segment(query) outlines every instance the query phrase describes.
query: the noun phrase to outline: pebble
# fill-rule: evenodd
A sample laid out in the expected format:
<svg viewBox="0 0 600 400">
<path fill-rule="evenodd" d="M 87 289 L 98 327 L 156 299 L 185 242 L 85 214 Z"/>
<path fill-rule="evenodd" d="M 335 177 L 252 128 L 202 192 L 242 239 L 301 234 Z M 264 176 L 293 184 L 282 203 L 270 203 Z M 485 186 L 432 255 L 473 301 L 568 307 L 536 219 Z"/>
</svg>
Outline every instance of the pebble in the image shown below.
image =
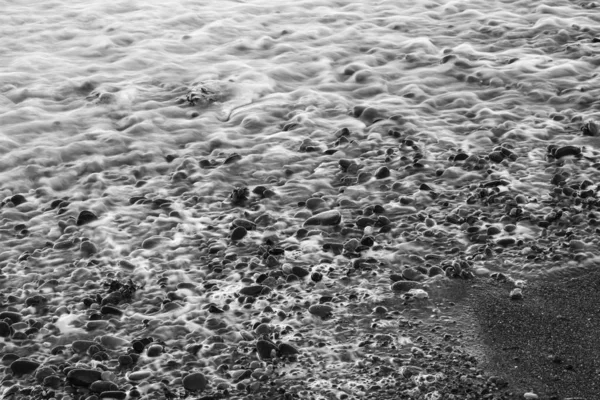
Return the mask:
<svg viewBox="0 0 600 400">
<path fill-rule="evenodd" d="M 231 240 L 236 241 L 238 241 L 244 238 L 247 234 L 247 229 L 242 226 L 239 226 L 235 228 L 234 229 L 231 233 Z"/>
<path fill-rule="evenodd" d="M 45 366 L 38 368 L 35 373 L 35 378 L 38 383 L 42 383 L 46 377 L 57 374 L 56 373 L 56 371 L 50 367 L 46 366 Z"/>
<path fill-rule="evenodd" d="M 511 291 L 509 297 L 510 295 L 511 300 L 519 300 L 523 299 L 523 295 L 522 290 L 521 288 L 516 288 Z"/>
<path fill-rule="evenodd" d="M 252 230 L 256 229 L 256 225 L 255 223 L 245 219 L 235 219 L 232 223 L 232 227 L 242 227 L 246 229 L 247 230 Z"/>
<path fill-rule="evenodd" d="M 383 179 L 389 177 L 391 174 L 389 168 L 385 166 L 381 166 L 383 167 L 378 168 L 374 175 L 376 179 Z"/>
<path fill-rule="evenodd" d="M 252 286 L 247 286 L 242 288 L 239 292 L 241 295 L 252 296 L 256 296 L 270 292 L 270 288 L 266 286 L 260 285 L 250 285 Z"/>
<path fill-rule="evenodd" d="M 199 372 L 195 372 L 187 375 L 183 377 L 182 382 L 184 388 L 189 391 L 203 391 L 206 387 L 208 383 L 206 378 L 203 374 Z"/>
<path fill-rule="evenodd" d="M 341 214 L 336 210 L 328 210 L 330 211 L 325 211 L 315 215 L 309 218 L 304 222 L 303 226 L 311 226 L 316 225 L 329 226 L 338 225 L 341 221 Z"/>
<path fill-rule="evenodd" d="M 130 342 L 128 340 L 109 335 L 105 335 L 101 337 L 100 338 L 100 343 L 110 349 L 118 349 L 125 346 L 129 345 Z"/>
<path fill-rule="evenodd" d="M 527 392 L 523 395 L 526 400 L 532 400 L 539 399 L 539 396 L 536 394 L 532 392 Z"/>
<path fill-rule="evenodd" d="M 420 281 L 425 280 L 426 276 L 415 269 L 413 268 L 407 268 L 402 271 L 402 276 L 406 279 L 410 281 Z"/>
<path fill-rule="evenodd" d="M 94 382 L 101 380 L 101 372 L 96 370 L 90 369 L 77 368 L 70 371 L 67 375 L 67 379 L 72 385 L 79 386 L 88 387 Z"/>
<path fill-rule="evenodd" d="M 89 389 L 93 392 L 99 393 L 109 391 L 114 391 L 118 390 L 118 386 L 114 383 L 109 381 L 103 381 L 99 380 L 94 382 L 90 385 Z"/>
<path fill-rule="evenodd" d="M 0 321 L 0 337 L 6 337 L 10 336 L 11 331 L 10 329 L 10 325 L 4 321 Z"/>
<path fill-rule="evenodd" d="M 148 378 L 152 376 L 153 372 L 149 370 L 139 370 L 141 371 L 136 371 L 129 374 L 127 377 L 130 381 L 140 381 Z"/>
<path fill-rule="evenodd" d="M 127 398 L 127 393 L 123 391 L 115 390 L 111 390 L 113 391 L 108 391 L 102 392 L 99 396 L 100 399 L 108 399 L 123 400 Z"/>
<path fill-rule="evenodd" d="M 88 340 L 77 340 L 73 342 L 71 346 L 73 350 L 74 351 L 78 353 L 85 353 L 91 346 L 99 344 L 95 342 Z"/>
<path fill-rule="evenodd" d="M 155 248 L 157 246 L 162 242 L 166 241 L 168 239 L 167 238 L 160 236 L 152 236 L 152 237 L 145 239 L 142 243 L 141 247 L 146 250 Z"/>
<path fill-rule="evenodd" d="M 256 346 L 257 352 L 258 354 L 261 359 L 268 359 L 272 357 L 272 351 L 277 349 L 276 345 L 270 341 L 266 340 L 258 340 Z"/>
<path fill-rule="evenodd" d="M 147 350 L 147 356 L 150 357 L 157 357 L 161 355 L 163 351 L 163 347 L 161 345 L 157 344 L 152 344 L 154 345 L 149 346 Z"/>
<path fill-rule="evenodd" d="M 294 346 L 288 343 L 281 343 L 278 348 L 280 355 L 284 357 L 287 356 L 295 355 L 299 353 L 299 350 Z"/>
<path fill-rule="evenodd" d="M 391 286 L 391 290 L 395 292 L 406 292 L 412 289 L 416 289 L 420 286 L 419 283 L 412 281 L 396 281 L 398 282 L 394 282 Z"/>
<path fill-rule="evenodd" d="M 100 311 L 102 314 L 109 315 L 121 316 L 123 313 L 124 312 L 115 307 L 108 305 L 106 305 L 101 307 Z"/>
<path fill-rule="evenodd" d="M 326 305 L 320 304 L 316 304 L 318 305 L 311 305 L 308 310 L 310 314 L 317 316 L 321 318 L 325 318 L 330 317 L 333 311 L 333 307 Z"/>
<path fill-rule="evenodd" d="M 89 256 L 97 253 L 98 251 L 97 247 L 91 242 L 87 241 L 85 241 L 80 243 L 80 251 L 85 255 Z"/>
<path fill-rule="evenodd" d="M 0 320 L 2 320 L 6 318 L 10 319 L 12 323 L 16 323 L 21 321 L 22 320 L 22 316 L 20 313 L 11 311 L 2 311 L 4 312 L 0 312 Z"/>
<path fill-rule="evenodd" d="M 98 218 L 93 212 L 86 210 L 80 212 L 79 216 L 78 216 L 76 224 L 79 226 L 89 223 L 98 219 Z"/>
<path fill-rule="evenodd" d="M 14 375 L 18 376 L 31 373 L 35 371 L 41 364 L 33 360 L 25 359 L 17 359 L 10 364 L 10 368 Z"/>
</svg>

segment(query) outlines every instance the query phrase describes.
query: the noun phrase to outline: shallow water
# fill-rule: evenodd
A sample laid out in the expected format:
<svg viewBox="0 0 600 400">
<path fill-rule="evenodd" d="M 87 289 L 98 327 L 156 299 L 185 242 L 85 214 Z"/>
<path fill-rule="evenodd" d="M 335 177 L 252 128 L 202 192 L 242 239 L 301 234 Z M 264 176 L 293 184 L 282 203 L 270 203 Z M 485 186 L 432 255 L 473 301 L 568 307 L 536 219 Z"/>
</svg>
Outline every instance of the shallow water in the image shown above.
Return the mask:
<svg viewBox="0 0 600 400">
<path fill-rule="evenodd" d="M 52 310 L 67 304 L 71 313 L 57 320 L 59 332 L 77 335 L 88 318 L 80 300 L 98 288 L 103 278 L 133 279 L 141 288 L 119 324 L 112 321 L 107 331 L 130 340 L 139 334 L 178 339 L 194 334 L 198 343 L 220 329 L 251 330 L 268 301 L 261 299 L 250 309 L 234 301 L 237 292 L 263 272 L 300 266 L 325 275 L 323 282 L 284 286 L 271 300 L 295 319 L 299 329 L 323 322 L 299 312 L 326 295 L 341 296 L 334 313 L 350 318 L 347 308 L 351 296 L 367 303 L 360 312 L 368 315 L 375 304 L 396 304 L 397 296 L 389 291 L 389 275 L 404 266 L 449 258 L 455 246 L 462 256 L 473 256 L 479 272 L 511 272 L 533 277 L 549 273 L 562 278 L 590 266 L 573 259 L 545 264 L 527 256 L 536 251 L 526 244 L 542 236 L 541 247 L 555 240 L 567 248 L 570 242 L 552 236 L 535 224 L 519 223 L 510 236 L 527 242 L 521 249 L 495 258 L 474 257 L 483 251 L 454 225 L 443 223 L 448 213 L 466 218 L 477 206 L 458 205 L 485 180 L 506 179 L 510 183 L 498 192 L 526 195 L 525 211 L 544 215 L 564 206 L 559 200 L 547 204 L 553 175 L 561 171 L 578 180 L 598 181 L 598 138 L 580 136 L 585 121 L 600 119 L 599 13 L 586 1 L 223 1 L 21 2 L 0 0 L 0 193 L 6 204 L 0 211 L 2 291 L 15 297 L 14 308 L 33 314 L 18 303 L 38 291 L 51 297 Z M 377 244 L 361 256 L 377 260 L 367 272 L 348 273 L 349 259 L 329 249 L 361 235 L 373 235 Z M 499 144 L 519 155 L 515 162 L 488 163 L 480 170 L 447 160 L 458 153 L 485 155 Z M 326 226 L 302 239 L 295 234 L 308 217 L 326 209 L 338 209 L 349 232 L 341 236 L 337 228 Z M 373 204 L 382 204 L 395 227 L 389 233 L 369 226 L 356 229 L 352 222 Z M 586 160 L 548 161 L 546 146 L 570 143 L 585 147 Z M 272 196 L 251 195 L 250 204 L 235 204 L 230 196 L 234 187 L 260 185 L 274 191 Z M 228 235 L 236 218 L 249 219 L 259 227 L 235 244 Z M 256 258 L 257 246 L 270 242 L 286 249 L 286 255 L 270 261 Z M 233 311 L 220 316 L 221 327 L 203 307 L 210 302 Z M 178 309 L 164 309 L 166 290 L 177 294 L 185 305 Z M 483 229 L 506 225 L 489 216 L 495 207 L 482 208 Z M 76 227 L 77 216 L 86 209 L 99 216 L 96 222 Z M 372 178 L 382 164 L 390 167 L 390 178 Z M 418 188 L 425 182 L 443 197 L 439 200 Z M 88 239 L 98 251 L 87 255 L 78 248 Z M 28 201 L 15 206 L 7 199 L 18 193 Z M 577 237 L 591 239 L 594 229 L 582 228 Z M 321 198 L 312 209 L 304 204 L 311 196 Z M 410 158 L 418 154 L 422 167 L 412 168 Z M 324 348 L 337 363 L 335 345 Z M 593 238 L 582 249 L 595 254 Z M 57 198 L 69 202 L 64 207 L 51 204 Z M 576 215 L 582 208 L 573 207 L 565 215 Z M 53 278 L 59 285 L 40 288 Z M 340 173 L 342 160 L 353 162 Z M 341 127 L 350 130 L 346 142 Z M 274 278 L 268 287 L 282 285 Z M 283 329 L 287 321 L 272 324 Z"/>
</svg>

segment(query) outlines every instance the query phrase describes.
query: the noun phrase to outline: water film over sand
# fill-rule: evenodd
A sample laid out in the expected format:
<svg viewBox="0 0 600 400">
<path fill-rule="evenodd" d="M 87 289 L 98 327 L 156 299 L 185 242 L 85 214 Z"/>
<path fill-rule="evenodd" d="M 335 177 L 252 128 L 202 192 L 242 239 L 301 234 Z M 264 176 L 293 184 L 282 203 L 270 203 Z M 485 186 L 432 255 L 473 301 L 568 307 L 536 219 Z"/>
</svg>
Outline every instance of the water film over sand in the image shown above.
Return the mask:
<svg viewBox="0 0 600 400">
<path fill-rule="evenodd" d="M 600 221 L 598 186 L 600 175 L 600 12 L 591 1 L 286 1 L 44 1 L 0 0 L 0 314 L 1 392 L 5 399 L 424 399 L 592 399 L 600 392 L 595 340 Z"/>
</svg>

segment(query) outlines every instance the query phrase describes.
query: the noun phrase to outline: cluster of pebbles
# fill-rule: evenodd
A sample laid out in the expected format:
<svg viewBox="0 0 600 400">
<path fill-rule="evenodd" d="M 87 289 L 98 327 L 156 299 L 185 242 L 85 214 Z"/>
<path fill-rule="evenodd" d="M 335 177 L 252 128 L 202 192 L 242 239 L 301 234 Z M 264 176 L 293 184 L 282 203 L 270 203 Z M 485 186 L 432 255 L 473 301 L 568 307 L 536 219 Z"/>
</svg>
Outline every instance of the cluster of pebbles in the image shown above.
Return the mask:
<svg viewBox="0 0 600 400">
<path fill-rule="evenodd" d="M 220 398 L 325 398 L 504 399 L 513 396 L 506 381 L 479 369 L 468 338 L 471 327 L 454 305 L 468 282 L 477 279 L 507 279 L 506 273 L 526 277 L 531 268 L 559 274 L 565 265 L 579 265 L 595 258 L 600 220 L 597 196 L 598 169 L 597 152 L 558 141 L 545 147 L 506 141 L 481 152 L 439 146 L 430 136 L 390 129 L 376 121 L 361 133 L 344 127 L 324 141 L 305 139 L 298 143 L 295 163 L 259 183 L 251 171 L 252 154 L 215 152 L 208 155 L 168 154 L 156 168 L 162 173 L 137 177 L 136 181 L 115 179 L 111 184 L 132 193 L 127 199 L 106 191 L 102 207 L 84 195 L 51 199 L 50 191 L 40 188 L 27 193 L 7 193 L 1 207 L 3 251 L 0 255 L 2 289 L 0 323 L 3 398 L 51 399 Z M 532 194 L 529 169 L 542 167 L 544 176 Z M 235 166 L 236 179 L 247 185 L 210 181 L 216 176 L 227 176 Z M 509 296 L 526 302 L 521 285 Z M 354 112 L 354 117 L 366 119 L 367 108 Z M 294 164 L 313 172 L 302 175 Z"/>
</svg>

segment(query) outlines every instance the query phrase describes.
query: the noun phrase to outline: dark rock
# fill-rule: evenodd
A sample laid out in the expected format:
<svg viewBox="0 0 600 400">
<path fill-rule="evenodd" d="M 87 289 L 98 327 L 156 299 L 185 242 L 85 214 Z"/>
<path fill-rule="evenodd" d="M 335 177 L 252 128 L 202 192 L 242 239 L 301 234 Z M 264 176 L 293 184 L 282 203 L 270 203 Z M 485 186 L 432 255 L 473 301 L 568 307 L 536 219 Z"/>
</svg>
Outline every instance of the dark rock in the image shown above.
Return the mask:
<svg viewBox="0 0 600 400">
<path fill-rule="evenodd" d="M 202 373 L 198 372 L 194 372 L 183 377 L 182 382 L 184 389 L 190 391 L 203 391 L 206 387 L 208 383 L 207 379 Z"/>
<path fill-rule="evenodd" d="M 0 337 L 6 337 L 10 336 L 11 332 L 10 325 L 4 321 L 2 319 L 0 322 Z"/>
<path fill-rule="evenodd" d="M 19 194 L 15 194 L 17 195 L 13 195 L 10 200 L 15 206 L 17 206 L 25 202 L 26 202 L 26 198 L 23 195 Z"/>
<path fill-rule="evenodd" d="M 88 349 L 92 346 L 94 346 L 98 345 L 98 343 L 90 340 L 77 340 L 71 343 L 72 350 L 78 353 L 86 353 Z"/>
<path fill-rule="evenodd" d="M 395 292 L 406 292 L 412 289 L 420 288 L 420 284 L 418 282 L 410 281 L 396 281 L 398 282 L 394 282 L 391 286 L 391 290 Z"/>
<path fill-rule="evenodd" d="M 130 365 L 133 364 L 133 360 L 131 356 L 129 355 L 122 355 L 118 357 L 118 362 L 120 366 L 125 366 L 125 367 Z"/>
<path fill-rule="evenodd" d="M 488 154 L 489 158 L 492 162 L 499 163 L 503 161 L 505 157 L 503 153 L 499 151 L 495 151 Z"/>
<path fill-rule="evenodd" d="M 321 304 L 317 304 L 315 305 L 311 305 L 308 310 L 310 314 L 317 316 L 321 318 L 327 318 L 331 316 L 333 311 L 333 307 L 326 305 Z"/>
<path fill-rule="evenodd" d="M 374 175 L 376 179 L 383 179 L 389 177 L 391 174 L 389 168 L 385 166 L 381 166 L 383 167 L 378 168 Z"/>
<path fill-rule="evenodd" d="M 236 241 L 238 241 L 244 238 L 247 234 L 247 229 L 242 226 L 238 226 L 232 231 L 231 236 L 231 240 Z"/>
<path fill-rule="evenodd" d="M 78 216 L 76 224 L 79 226 L 89 223 L 98 219 L 98 218 L 95 214 L 90 211 L 86 210 L 80 212 L 79 216 Z"/>
<path fill-rule="evenodd" d="M 573 156 L 577 157 L 581 156 L 582 150 L 580 147 L 569 145 L 554 149 L 551 153 L 555 158 L 559 159 L 563 157 L 569 156 Z"/>
<path fill-rule="evenodd" d="M 319 225 L 330 226 L 339 224 L 341 221 L 341 214 L 336 210 L 328 210 L 330 211 L 325 211 L 315 215 L 309 218 L 304 222 L 303 226 L 308 226 Z"/>
<path fill-rule="evenodd" d="M 433 266 L 429 268 L 428 272 L 428 276 L 431 277 L 444 274 L 444 272 L 442 268 L 438 266 Z"/>
<path fill-rule="evenodd" d="M 7 318 L 11 320 L 11 323 L 16 323 L 21 321 L 22 320 L 22 316 L 20 313 L 11 311 L 2 311 L 4 312 L 0 312 L 0 320 L 3 320 Z"/>
<path fill-rule="evenodd" d="M 42 383 L 46 377 L 53 375 L 54 375 L 58 372 L 54 370 L 54 369 L 48 366 L 45 366 L 38 368 L 35 373 L 35 378 L 38 383 Z"/>
<path fill-rule="evenodd" d="M 245 219 L 235 219 L 232 223 L 232 227 L 242 227 L 246 229 L 247 230 L 252 230 L 256 229 L 256 225 L 255 223 Z"/>
<path fill-rule="evenodd" d="M 270 288 L 266 286 L 260 285 L 251 285 L 240 289 L 239 293 L 242 295 L 249 296 L 257 296 L 261 294 L 265 294 L 270 292 Z"/>
<path fill-rule="evenodd" d="M 108 305 L 106 305 L 101 307 L 100 311 L 102 314 L 109 315 L 121 316 L 123 313 L 123 311 L 115 307 Z"/>
<path fill-rule="evenodd" d="M 315 282 L 320 282 L 322 280 L 323 276 L 322 274 L 318 272 L 315 272 L 311 274 L 311 280 Z"/>
<path fill-rule="evenodd" d="M 292 273 L 297 276 L 301 278 L 303 278 L 309 275 L 309 271 L 302 267 L 298 266 L 293 266 L 291 270 Z"/>
<path fill-rule="evenodd" d="M 261 339 L 257 341 L 256 347 L 257 351 L 258 354 L 261 359 L 268 359 L 272 357 L 272 351 L 277 349 L 276 345 L 270 341 Z"/>
<path fill-rule="evenodd" d="M 234 153 L 232 154 L 226 158 L 223 164 L 225 165 L 229 164 L 234 163 L 242 159 L 242 156 L 237 153 Z"/>
<path fill-rule="evenodd" d="M 14 361 L 10 364 L 10 368 L 14 375 L 18 376 L 33 373 L 41 364 L 32 360 L 21 358 Z"/>
<path fill-rule="evenodd" d="M 118 386 L 114 383 L 109 381 L 104 381 L 100 380 L 92 383 L 91 384 L 89 388 L 92 392 L 100 393 L 110 391 L 114 391 L 118 390 Z"/>
<path fill-rule="evenodd" d="M 67 380 L 73 385 L 78 386 L 88 387 L 94 382 L 101 380 L 101 372 L 96 370 L 90 369 L 76 368 L 68 372 L 67 376 Z"/>
</svg>

